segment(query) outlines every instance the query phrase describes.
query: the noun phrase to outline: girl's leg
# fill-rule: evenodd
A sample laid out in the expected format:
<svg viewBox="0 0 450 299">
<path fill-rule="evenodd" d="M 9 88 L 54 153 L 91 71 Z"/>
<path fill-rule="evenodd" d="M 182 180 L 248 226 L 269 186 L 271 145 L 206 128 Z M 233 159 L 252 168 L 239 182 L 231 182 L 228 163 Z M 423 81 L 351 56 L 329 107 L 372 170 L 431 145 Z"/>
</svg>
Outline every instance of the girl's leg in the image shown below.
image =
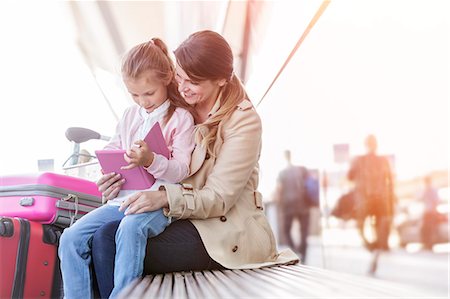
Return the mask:
<svg viewBox="0 0 450 299">
<path fill-rule="evenodd" d="M 143 273 L 144 258 L 146 253 L 147 238 L 161 234 L 169 223 L 168 219 L 163 213 L 162 209 L 156 211 L 125 216 L 121 221 L 116 234 L 116 249 L 115 266 L 117 270 L 114 274 L 114 288 L 111 294 L 111 298 L 115 298 L 121 290 L 136 278 L 141 277 Z"/>
<path fill-rule="evenodd" d="M 123 218 L 124 214 L 118 211 L 118 207 L 106 205 L 94 210 L 81 218 L 73 225 L 65 229 L 61 237 L 58 252 L 61 262 L 60 267 L 63 280 L 64 298 L 92 298 L 92 278 L 89 267 L 91 259 L 91 249 L 90 242 L 95 231 L 104 224 L 111 221 Z"/>
</svg>

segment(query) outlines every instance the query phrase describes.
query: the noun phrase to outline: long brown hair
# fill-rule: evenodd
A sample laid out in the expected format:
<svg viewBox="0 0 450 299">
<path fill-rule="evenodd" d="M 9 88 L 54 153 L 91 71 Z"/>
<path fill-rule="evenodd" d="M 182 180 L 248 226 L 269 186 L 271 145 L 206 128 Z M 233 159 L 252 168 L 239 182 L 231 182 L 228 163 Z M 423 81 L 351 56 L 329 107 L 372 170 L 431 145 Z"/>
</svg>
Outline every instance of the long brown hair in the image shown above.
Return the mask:
<svg viewBox="0 0 450 299">
<path fill-rule="evenodd" d="M 243 100 L 248 98 L 244 88 L 239 78 L 234 74 L 233 67 L 233 54 L 231 48 L 227 42 L 220 34 L 208 30 L 204 30 L 192 34 L 174 51 L 177 62 L 190 78 L 197 81 L 226 79 L 227 83 L 221 88 L 220 95 L 220 108 L 214 115 L 198 126 L 199 127 L 205 126 L 209 131 L 202 141 L 202 146 L 205 146 L 210 154 L 212 154 L 212 150 L 216 137 L 219 123 L 223 120 L 228 119 L 235 110 L 237 105 Z"/>
<path fill-rule="evenodd" d="M 135 80 L 148 71 L 152 71 L 158 79 L 164 82 L 168 82 L 167 89 L 168 98 L 170 102 L 170 106 L 166 115 L 164 118 L 164 123 L 167 123 L 175 111 L 176 107 L 180 107 L 188 110 L 191 114 L 195 114 L 195 112 L 191 106 L 187 104 L 178 91 L 178 86 L 175 80 L 175 69 L 171 58 L 169 57 L 167 47 L 161 39 L 157 38 L 152 38 L 150 41 L 137 45 L 127 52 L 123 60 L 121 71 L 123 77 L 127 77 Z"/>
</svg>

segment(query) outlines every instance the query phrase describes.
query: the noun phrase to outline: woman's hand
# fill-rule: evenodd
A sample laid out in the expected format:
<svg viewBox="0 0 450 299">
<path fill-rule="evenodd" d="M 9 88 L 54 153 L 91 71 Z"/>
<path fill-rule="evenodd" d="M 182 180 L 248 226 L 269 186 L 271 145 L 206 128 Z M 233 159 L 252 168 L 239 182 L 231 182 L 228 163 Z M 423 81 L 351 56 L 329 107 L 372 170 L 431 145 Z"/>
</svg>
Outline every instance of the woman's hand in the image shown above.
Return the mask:
<svg viewBox="0 0 450 299">
<path fill-rule="evenodd" d="M 125 181 L 124 179 L 121 179 L 121 174 L 109 173 L 108 174 L 104 174 L 97 182 L 98 189 L 102 194 L 102 203 L 104 203 L 116 197 Z"/>
<path fill-rule="evenodd" d="M 120 168 L 122 169 L 131 169 L 137 166 L 149 167 L 152 163 L 154 158 L 154 154 L 143 140 L 136 140 L 134 144 L 131 149 L 128 149 L 124 155 L 124 159 L 129 164 Z"/>
<path fill-rule="evenodd" d="M 125 215 L 134 214 L 153 211 L 163 208 L 168 207 L 168 201 L 166 191 L 143 191 L 134 194 L 122 203 L 122 204 L 118 210 L 122 211 L 126 210 Z"/>
</svg>

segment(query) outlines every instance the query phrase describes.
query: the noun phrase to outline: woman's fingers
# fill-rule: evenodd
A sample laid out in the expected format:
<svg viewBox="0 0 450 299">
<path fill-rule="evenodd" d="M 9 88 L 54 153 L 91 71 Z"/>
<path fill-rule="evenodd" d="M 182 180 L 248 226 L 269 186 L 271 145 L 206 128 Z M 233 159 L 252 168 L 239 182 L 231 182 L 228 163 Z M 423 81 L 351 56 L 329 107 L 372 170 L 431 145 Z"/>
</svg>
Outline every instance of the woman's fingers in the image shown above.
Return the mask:
<svg viewBox="0 0 450 299">
<path fill-rule="evenodd" d="M 128 198 L 123 202 L 119 208 L 119 211 L 123 211 L 127 209 L 127 207 L 131 207 L 129 206 L 134 203 L 142 194 L 142 192 L 137 192 Z M 124 214 L 128 214 L 129 211 L 128 211 Z"/>
<path fill-rule="evenodd" d="M 143 192 L 139 192 L 133 195 L 126 200 L 121 206 L 119 210 L 124 211 L 126 215 L 154 211 L 159 209 L 163 207 L 167 207 L 168 205 L 166 193 L 165 191 L 145 191 Z"/>
</svg>

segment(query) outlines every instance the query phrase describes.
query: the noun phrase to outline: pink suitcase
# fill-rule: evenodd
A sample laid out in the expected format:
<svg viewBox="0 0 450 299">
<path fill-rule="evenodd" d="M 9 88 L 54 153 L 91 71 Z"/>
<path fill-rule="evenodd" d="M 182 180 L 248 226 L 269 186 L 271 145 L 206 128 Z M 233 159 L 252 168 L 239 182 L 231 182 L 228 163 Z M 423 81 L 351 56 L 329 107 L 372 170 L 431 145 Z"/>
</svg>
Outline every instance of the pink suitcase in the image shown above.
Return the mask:
<svg viewBox="0 0 450 299">
<path fill-rule="evenodd" d="M 43 224 L 54 224 L 63 227 L 68 226 L 88 212 L 102 205 L 101 198 L 101 194 L 94 182 L 75 177 L 48 172 L 34 174 L 9 176 L 0 176 L 0 216 L 17 217 L 39 222 Z"/>
</svg>

